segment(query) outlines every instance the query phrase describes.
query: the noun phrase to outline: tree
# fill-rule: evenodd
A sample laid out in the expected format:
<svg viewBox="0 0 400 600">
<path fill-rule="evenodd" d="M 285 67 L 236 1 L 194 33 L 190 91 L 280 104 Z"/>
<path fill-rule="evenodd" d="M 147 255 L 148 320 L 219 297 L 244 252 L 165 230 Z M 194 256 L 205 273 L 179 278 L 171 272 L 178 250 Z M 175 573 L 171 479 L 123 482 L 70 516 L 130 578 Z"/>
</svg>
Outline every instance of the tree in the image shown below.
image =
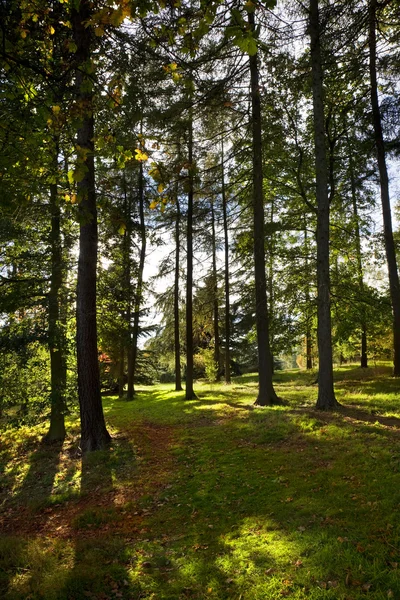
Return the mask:
<svg viewBox="0 0 400 600">
<path fill-rule="evenodd" d="M 389 183 L 386 162 L 386 153 L 379 105 L 377 71 L 376 63 L 377 55 L 376 29 L 378 4 L 377 0 L 369 0 L 369 35 L 368 39 L 369 47 L 369 63 L 370 89 L 374 134 L 379 173 L 384 232 L 385 247 L 389 279 L 389 284 L 393 315 L 394 376 L 400 376 L 400 286 L 395 248 L 394 244 L 390 202 Z"/>
<path fill-rule="evenodd" d="M 338 403 L 335 397 L 333 384 L 332 341 L 330 303 L 329 245 L 329 210 L 328 171 L 326 153 L 325 120 L 324 115 L 322 57 L 321 56 L 321 31 L 318 0 L 310 0 L 309 30 L 311 41 L 311 59 L 314 123 L 315 159 L 317 210 L 317 276 L 318 294 L 317 298 L 318 316 L 318 343 L 319 363 L 317 408 L 324 410 L 330 410 L 337 407 Z"/>
<path fill-rule="evenodd" d="M 269 338 L 269 322 L 267 300 L 265 265 L 264 230 L 263 166 L 262 161 L 262 139 L 258 52 L 249 56 L 251 87 L 251 111 L 253 166 L 253 217 L 254 239 L 254 263 L 256 302 L 256 318 L 258 353 L 259 389 L 256 405 L 265 406 L 277 403 L 278 399 L 272 383 L 272 368 Z M 255 21 L 253 12 L 249 12 L 248 20 L 251 31 L 255 33 Z"/>
<path fill-rule="evenodd" d="M 94 156 L 94 105 L 93 82 L 90 73 L 92 67 L 91 48 L 93 32 L 91 22 L 92 14 L 91 3 L 86 0 L 81 0 L 78 7 L 72 10 L 71 19 L 76 50 L 75 56 L 76 80 L 76 102 L 80 112 L 80 123 L 77 133 L 77 142 L 78 160 L 76 172 L 80 222 L 77 297 L 77 348 L 78 390 L 80 408 L 81 430 L 80 446 L 83 453 L 94 450 L 103 449 L 109 444 L 111 438 L 106 428 L 101 400 L 97 337 L 96 304 L 96 278 L 98 238 Z"/>
</svg>

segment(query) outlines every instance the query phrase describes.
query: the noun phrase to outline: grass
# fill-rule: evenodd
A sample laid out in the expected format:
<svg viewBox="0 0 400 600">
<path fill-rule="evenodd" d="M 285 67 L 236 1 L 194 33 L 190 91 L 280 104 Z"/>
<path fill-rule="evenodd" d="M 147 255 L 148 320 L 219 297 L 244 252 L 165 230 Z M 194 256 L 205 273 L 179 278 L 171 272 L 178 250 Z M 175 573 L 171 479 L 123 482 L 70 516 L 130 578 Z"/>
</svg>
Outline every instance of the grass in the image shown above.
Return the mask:
<svg viewBox="0 0 400 600">
<path fill-rule="evenodd" d="M 271 600 L 285 597 L 298 600 L 400 599 L 400 382 L 390 377 L 390 369 L 382 366 L 366 371 L 351 366 L 335 370 L 336 394 L 344 408 L 333 414 L 314 411 L 317 390 L 312 376 L 302 371 L 287 371 L 276 374 L 276 389 L 286 404 L 271 408 L 254 408 L 256 378 L 253 374 L 236 378 L 232 385 L 197 383 L 198 400 L 184 401 L 184 394 L 171 391 L 171 386 L 142 387 L 134 402 L 127 403 L 111 396 L 104 399 L 106 419 L 114 440 L 110 451 L 91 454 L 82 461 L 76 453 L 78 431 L 76 417 L 68 423 L 69 436 L 63 446 L 48 447 L 40 443 L 45 427 L 13 429 L 3 433 L 0 466 L 3 485 L 1 495 L 3 534 L 0 539 L 0 597 L 9 600 L 151 599 L 155 600 L 204 599 Z"/>
</svg>

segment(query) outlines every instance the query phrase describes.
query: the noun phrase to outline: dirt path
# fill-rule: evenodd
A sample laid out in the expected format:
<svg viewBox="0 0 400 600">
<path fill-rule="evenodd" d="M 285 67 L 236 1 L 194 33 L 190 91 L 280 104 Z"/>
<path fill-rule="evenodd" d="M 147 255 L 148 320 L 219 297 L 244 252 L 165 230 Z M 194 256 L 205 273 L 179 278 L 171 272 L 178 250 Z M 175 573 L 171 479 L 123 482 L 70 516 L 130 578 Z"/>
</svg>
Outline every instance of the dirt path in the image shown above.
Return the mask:
<svg viewBox="0 0 400 600">
<path fill-rule="evenodd" d="M 170 451 L 170 447 L 178 442 L 180 428 L 145 422 L 136 422 L 118 433 L 114 440 L 114 444 L 133 443 L 135 450 L 136 469 L 134 478 L 125 485 L 114 485 L 112 490 L 105 490 L 98 486 L 83 496 L 34 512 L 25 505 L 12 503 L 0 517 L 0 527 L 4 534 L 15 535 L 71 538 L 82 537 L 92 537 L 110 531 L 132 535 L 145 532 L 145 520 L 150 511 L 141 507 L 140 499 L 144 497 L 152 497 L 154 502 L 157 502 L 157 497 L 168 485 L 174 473 L 176 460 Z M 80 529 L 76 527 L 77 517 L 91 510 L 101 514 L 111 509 L 113 518 L 108 522 L 100 523 Z"/>
</svg>

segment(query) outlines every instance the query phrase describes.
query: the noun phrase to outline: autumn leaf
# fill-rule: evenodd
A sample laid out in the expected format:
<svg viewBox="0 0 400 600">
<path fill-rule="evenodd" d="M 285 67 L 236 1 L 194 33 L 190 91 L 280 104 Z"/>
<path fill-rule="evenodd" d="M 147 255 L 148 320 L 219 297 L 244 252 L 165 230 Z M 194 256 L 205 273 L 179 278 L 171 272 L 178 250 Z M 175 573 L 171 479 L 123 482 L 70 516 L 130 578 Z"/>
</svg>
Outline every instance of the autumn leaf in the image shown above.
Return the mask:
<svg viewBox="0 0 400 600">
<path fill-rule="evenodd" d="M 139 161 L 140 162 L 144 162 L 148 160 L 148 155 L 140 149 L 136 148 L 138 149 L 135 149 L 135 159 Z"/>
</svg>

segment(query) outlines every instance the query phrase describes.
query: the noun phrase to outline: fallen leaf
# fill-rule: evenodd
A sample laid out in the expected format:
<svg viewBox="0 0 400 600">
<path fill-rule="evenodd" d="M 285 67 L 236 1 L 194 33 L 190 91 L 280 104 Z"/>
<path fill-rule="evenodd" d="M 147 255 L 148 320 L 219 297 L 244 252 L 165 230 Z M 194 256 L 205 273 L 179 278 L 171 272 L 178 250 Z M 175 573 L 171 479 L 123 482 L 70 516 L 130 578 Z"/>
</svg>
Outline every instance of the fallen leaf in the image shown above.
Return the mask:
<svg viewBox="0 0 400 600">
<path fill-rule="evenodd" d="M 339 584 L 338 581 L 334 580 L 335 581 L 328 581 L 327 583 L 327 587 L 330 588 L 334 588 L 338 587 Z"/>
<path fill-rule="evenodd" d="M 294 562 L 294 566 L 297 568 L 299 568 L 303 566 L 303 562 L 300 560 L 298 560 Z"/>
</svg>

